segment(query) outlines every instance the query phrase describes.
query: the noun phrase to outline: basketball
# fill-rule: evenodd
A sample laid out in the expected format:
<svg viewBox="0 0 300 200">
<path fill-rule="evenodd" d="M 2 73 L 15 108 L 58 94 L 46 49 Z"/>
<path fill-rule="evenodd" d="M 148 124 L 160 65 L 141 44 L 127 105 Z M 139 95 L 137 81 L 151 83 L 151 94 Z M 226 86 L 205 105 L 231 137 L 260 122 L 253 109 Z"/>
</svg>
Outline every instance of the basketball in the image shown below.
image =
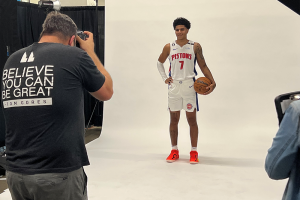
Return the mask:
<svg viewBox="0 0 300 200">
<path fill-rule="evenodd" d="M 206 89 L 206 86 L 207 88 L 210 84 L 211 86 L 211 82 L 208 78 L 204 77 L 201 77 L 197 79 L 194 83 L 194 87 L 195 91 L 199 94 L 203 94 L 209 90 L 210 89 Z"/>
</svg>

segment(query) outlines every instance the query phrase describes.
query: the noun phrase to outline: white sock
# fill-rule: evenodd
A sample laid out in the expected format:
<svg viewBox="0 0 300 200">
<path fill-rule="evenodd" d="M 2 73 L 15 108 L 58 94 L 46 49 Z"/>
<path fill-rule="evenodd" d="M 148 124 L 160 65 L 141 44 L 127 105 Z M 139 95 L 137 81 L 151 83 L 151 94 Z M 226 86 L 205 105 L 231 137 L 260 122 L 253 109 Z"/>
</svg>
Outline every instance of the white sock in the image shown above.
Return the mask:
<svg viewBox="0 0 300 200">
<path fill-rule="evenodd" d="M 197 151 L 197 147 L 193 147 L 192 146 L 191 151 Z"/>
<path fill-rule="evenodd" d="M 178 149 L 177 145 L 173 146 L 172 145 L 172 150 L 178 150 Z"/>
</svg>

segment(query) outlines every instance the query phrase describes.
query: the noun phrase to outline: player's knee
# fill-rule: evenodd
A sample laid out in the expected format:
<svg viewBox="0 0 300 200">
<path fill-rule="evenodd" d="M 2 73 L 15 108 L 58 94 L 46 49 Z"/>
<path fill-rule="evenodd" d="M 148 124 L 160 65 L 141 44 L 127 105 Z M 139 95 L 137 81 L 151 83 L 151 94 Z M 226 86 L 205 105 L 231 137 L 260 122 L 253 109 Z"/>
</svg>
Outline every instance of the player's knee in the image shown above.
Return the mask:
<svg viewBox="0 0 300 200">
<path fill-rule="evenodd" d="M 171 123 L 170 121 L 171 125 L 177 125 L 179 122 L 179 118 L 174 117 L 173 119 L 171 116 Z"/>
<path fill-rule="evenodd" d="M 193 121 L 188 123 L 190 124 L 188 125 L 193 126 L 197 126 L 197 122 L 195 121 Z"/>
<path fill-rule="evenodd" d="M 171 113 L 171 120 L 170 120 L 172 125 L 177 125 L 179 122 L 179 115 L 175 114 L 176 113 Z"/>
</svg>

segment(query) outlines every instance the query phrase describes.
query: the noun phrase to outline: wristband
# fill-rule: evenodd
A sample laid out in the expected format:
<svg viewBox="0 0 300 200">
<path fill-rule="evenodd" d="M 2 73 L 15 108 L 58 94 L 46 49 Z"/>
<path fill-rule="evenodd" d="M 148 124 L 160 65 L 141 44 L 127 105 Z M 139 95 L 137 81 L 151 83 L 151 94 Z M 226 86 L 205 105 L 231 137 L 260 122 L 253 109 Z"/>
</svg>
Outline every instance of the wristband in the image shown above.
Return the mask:
<svg viewBox="0 0 300 200">
<path fill-rule="evenodd" d="M 166 78 L 167 80 L 167 74 L 166 76 L 165 70 L 163 65 L 164 64 L 158 61 L 157 62 L 157 67 L 160 74 L 164 82 L 165 82 Z"/>
</svg>

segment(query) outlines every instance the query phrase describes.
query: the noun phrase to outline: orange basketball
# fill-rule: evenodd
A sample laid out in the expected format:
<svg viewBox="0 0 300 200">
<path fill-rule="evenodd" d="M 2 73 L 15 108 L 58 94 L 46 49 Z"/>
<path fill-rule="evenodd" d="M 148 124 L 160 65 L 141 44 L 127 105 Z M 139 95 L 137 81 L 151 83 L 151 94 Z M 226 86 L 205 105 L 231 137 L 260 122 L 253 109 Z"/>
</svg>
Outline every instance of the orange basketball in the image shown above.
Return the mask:
<svg viewBox="0 0 300 200">
<path fill-rule="evenodd" d="M 209 90 L 210 89 L 206 89 L 206 86 L 207 88 L 210 84 L 211 86 L 211 82 L 208 78 L 204 77 L 201 77 L 197 79 L 194 83 L 194 87 L 195 91 L 199 94 L 203 94 Z"/>
</svg>

